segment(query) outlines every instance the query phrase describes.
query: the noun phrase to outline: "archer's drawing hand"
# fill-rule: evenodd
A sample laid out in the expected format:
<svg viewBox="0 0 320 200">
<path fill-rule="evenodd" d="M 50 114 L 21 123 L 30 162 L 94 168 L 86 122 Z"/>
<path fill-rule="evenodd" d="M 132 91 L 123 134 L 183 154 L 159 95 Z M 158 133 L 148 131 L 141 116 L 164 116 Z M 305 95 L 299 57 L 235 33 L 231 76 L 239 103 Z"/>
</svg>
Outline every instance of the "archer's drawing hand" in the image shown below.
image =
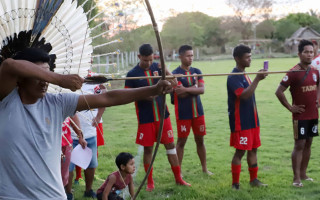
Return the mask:
<svg viewBox="0 0 320 200">
<path fill-rule="evenodd" d="M 75 91 L 81 88 L 82 85 L 84 81 L 85 80 L 78 75 L 76 74 L 70 74 L 68 75 L 61 75 L 61 77 L 59 81 L 59 86 L 65 88 L 72 90 L 70 91 Z"/>
<path fill-rule="evenodd" d="M 293 113 L 297 113 L 300 114 L 304 112 L 305 112 L 305 105 L 292 105 L 291 109 L 289 110 Z"/>
<path fill-rule="evenodd" d="M 264 74 L 257 74 L 256 77 L 259 81 L 264 79 L 269 75 L 266 73 Z M 267 70 L 263 69 L 262 69 L 257 72 L 267 72 Z"/>
<path fill-rule="evenodd" d="M 169 81 L 165 80 L 161 80 L 157 83 L 156 88 L 158 92 L 158 94 L 166 94 L 172 92 L 173 90 L 172 84 Z"/>
</svg>

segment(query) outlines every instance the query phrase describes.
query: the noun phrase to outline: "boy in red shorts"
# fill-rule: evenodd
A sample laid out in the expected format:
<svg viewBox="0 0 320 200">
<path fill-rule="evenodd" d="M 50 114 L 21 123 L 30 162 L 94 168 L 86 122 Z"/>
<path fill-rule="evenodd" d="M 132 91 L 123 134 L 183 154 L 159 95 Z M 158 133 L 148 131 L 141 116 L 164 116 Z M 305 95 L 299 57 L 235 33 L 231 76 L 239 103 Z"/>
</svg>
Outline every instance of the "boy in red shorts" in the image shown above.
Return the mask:
<svg viewBox="0 0 320 200">
<path fill-rule="evenodd" d="M 319 97 L 316 96 L 319 94 L 319 74 L 315 67 L 310 65 L 314 56 L 314 50 L 313 43 L 307 40 L 301 40 L 298 47 L 298 55 L 300 59 L 300 62 L 290 70 L 300 70 L 303 72 L 291 72 L 287 73 L 281 82 L 276 92 L 276 95 L 283 106 L 289 110 L 292 113 L 295 145 L 292 153 L 292 167 L 294 176 L 293 179 L 293 186 L 298 187 L 303 187 L 301 180 L 313 181 L 314 180 L 306 175 L 307 168 L 311 153 L 311 148 L 313 137 L 318 135 L 318 117 Z M 289 86 L 292 99 L 292 105 L 288 102 L 284 93 Z"/>
<path fill-rule="evenodd" d="M 261 145 L 260 140 L 260 133 L 259 122 L 254 92 L 259 82 L 265 78 L 268 74 L 257 74 L 253 82 L 250 79 L 247 75 L 229 75 L 227 80 L 228 100 L 228 105 L 229 123 L 231 132 L 230 141 L 230 145 L 237 149 L 236 150 L 231 163 L 232 179 L 232 188 L 237 190 L 241 188 L 239 183 L 241 168 L 241 160 L 247 150 L 247 158 L 248 168 L 250 175 L 250 186 L 267 186 L 257 179 L 258 166 L 257 163 L 257 148 Z M 236 62 L 236 66 L 231 73 L 244 72 L 246 67 L 250 67 L 251 59 L 251 49 L 244 45 L 239 45 L 234 48 L 233 55 Z M 261 72 L 266 70 L 260 70 Z"/>
<path fill-rule="evenodd" d="M 145 171 L 149 168 L 152 158 L 153 146 L 156 141 L 160 123 L 160 115 L 159 111 L 161 110 L 162 100 L 159 96 L 156 96 L 135 102 L 137 118 L 138 118 L 138 128 L 136 140 L 136 143 L 144 147 L 144 154 L 143 158 Z M 166 107 L 165 117 L 161 142 L 165 146 L 169 162 L 171 166 L 177 184 L 191 186 L 181 178 L 181 171 L 176 152 L 173 133 L 168 110 Z M 127 77 L 135 77 L 156 76 L 161 75 L 159 64 L 153 62 L 153 50 L 150 44 L 144 44 L 139 49 L 139 55 L 140 63 L 127 73 Z M 160 79 L 138 79 L 136 80 L 125 80 L 125 88 L 137 88 L 156 84 Z M 154 188 L 154 182 L 152 176 L 152 169 L 148 177 L 147 191 L 152 191 Z M 167 69 L 164 73 L 171 74 Z"/>
<path fill-rule="evenodd" d="M 178 85 L 175 89 L 173 100 L 174 100 L 175 110 L 177 125 L 178 135 L 177 146 L 176 148 L 180 166 L 182 166 L 182 162 L 184 153 L 184 147 L 187 141 L 188 136 L 192 127 L 197 148 L 197 152 L 202 166 L 202 171 L 208 175 L 212 175 L 213 173 L 207 170 L 206 159 L 206 149 L 204 143 L 204 135 L 206 135 L 204 113 L 200 97 L 201 94 L 204 94 L 204 79 L 200 76 L 198 77 L 187 77 L 189 78 L 182 77 L 178 78 Z M 193 59 L 193 50 L 191 46 L 187 45 L 184 45 L 179 48 L 179 57 L 181 61 L 181 65 L 174 70 L 171 74 L 180 74 L 184 75 L 201 74 L 201 72 L 198 68 L 191 67 Z"/>
</svg>

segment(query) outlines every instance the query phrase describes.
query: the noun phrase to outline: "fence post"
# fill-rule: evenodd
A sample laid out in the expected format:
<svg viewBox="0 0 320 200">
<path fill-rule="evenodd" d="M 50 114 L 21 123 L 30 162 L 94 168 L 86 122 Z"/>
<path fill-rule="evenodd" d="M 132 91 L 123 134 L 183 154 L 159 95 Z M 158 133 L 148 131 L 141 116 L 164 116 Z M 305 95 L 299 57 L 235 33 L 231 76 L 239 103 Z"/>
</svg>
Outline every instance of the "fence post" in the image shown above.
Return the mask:
<svg viewBox="0 0 320 200">
<path fill-rule="evenodd" d="M 124 63 L 124 55 L 125 54 L 121 53 L 121 62 L 122 68 L 125 72 Z"/>
<path fill-rule="evenodd" d="M 109 56 L 106 56 L 106 65 L 105 72 L 108 73 L 109 73 L 109 64 L 110 64 L 109 60 Z"/>
<path fill-rule="evenodd" d="M 97 72 L 100 73 L 100 56 L 98 56 L 97 59 L 98 64 L 97 68 Z"/>
</svg>

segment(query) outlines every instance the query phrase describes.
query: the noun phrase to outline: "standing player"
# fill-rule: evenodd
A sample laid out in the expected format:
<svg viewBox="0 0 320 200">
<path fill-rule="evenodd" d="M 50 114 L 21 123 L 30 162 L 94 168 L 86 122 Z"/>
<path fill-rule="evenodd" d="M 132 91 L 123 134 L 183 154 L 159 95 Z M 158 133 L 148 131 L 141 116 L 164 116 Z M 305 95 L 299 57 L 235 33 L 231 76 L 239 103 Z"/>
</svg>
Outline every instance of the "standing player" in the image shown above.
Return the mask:
<svg viewBox="0 0 320 200">
<path fill-rule="evenodd" d="M 180 166 L 182 166 L 182 162 L 184 153 L 184 147 L 186 143 L 191 127 L 192 127 L 197 148 L 197 152 L 202 166 L 202 171 L 212 176 L 212 172 L 207 170 L 206 159 L 206 149 L 204 143 L 204 135 L 206 135 L 205 122 L 203 109 L 202 104 L 200 98 L 200 94 L 204 94 L 204 82 L 201 76 L 197 77 L 183 78 L 185 77 L 178 78 L 178 85 L 175 89 L 174 96 L 174 100 L 175 110 L 177 125 L 178 135 L 177 146 L 176 148 Z M 199 69 L 191 67 L 193 59 L 193 51 L 191 46 L 187 45 L 184 45 L 179 48 L 179 57 L 181 61 L 181 65 L 174 70 L 171 74 L 182 74 L 184 75 L 201 74 L 201 71 Z"/>
<path fill-rule="evenodd" d="M 156 142 L 160 121 L 160 115 L 159 111 L 161 110 L 162 100 L 159 96 L 154 96 L 135 102 L 136 110 L 138 121 L 138 128 L 136 140 L 137 144 L 144 146 L 144 157 L 143 157 L 145 172 L 149 167 L 151 162 L 154 142 Z M 171 166 L 177 184 L 191 186 L 182 179 L 180 166 L 178 160 L 174 143 L 173 133 L 168 110 L 166 109 L 165 118 L 161 143 L 165 146 L 169 162 Z M 145 77 L 162 75 L 158 63 L 153 63 L 153 50 L 150 44 L 143 44 L 139 49 L 139 55 L 138 55 L 140 62 L 133 69 L 128 72 L 127 77 L 138 77 L 140 76 Z M 126 80 L 125 85 L 126 88 L 138 88 L 158 83 L 158 79 L 141 79 L 139 80 Z M 154 182 L 152 176 L 152 169 L 148 177 L 147 191 L 152 191 L 154 188 Z M 167 71 L 165 73 L 171 74 Z"/>
<path fill-rule="evenodd" d="M 313 179 L 308 177 L 306 173 L 307 168 L 311 153 L 311 148 L 313 137 L 318 135 L 318 116 L 319 96 L 317 97 L 319 93 L 319 74 L 316 69 L 310 66 L 314 55 L 313 48 L 313 43 L 307 40 L 301 40 L 298 47 L 298 55 L 300 59 L 300 62 L 290 70 L 301 70 L 305 72 L 290 72 L 286 74 L 276 91 L 276 95 L 283 106 L 292 112 L 294 137 L 295 143 L 291 158 L 292 158 L 292 167 L 294 175 L 293 180 L 293 186 L 298 187 L 303 187 L 301 180 L 313 181 Z M 289 86 L 292 99 L 292 105 L 288 102 L 284 92 Z"/>
<path fill-rule="evenodd" d="M 260 131 L 259 122 L 255 98 L 254 92 L 257 87 L 259 82 L 265 78 L 268 74 L 257 74 L 253 82 L 247 75 L 229 75 L 227 81 L 229 123 L 231 132 L 230 141 L 230 145 L 237 149 L 236 150 L 231 163 L 232 175 L 232 188 L 237 190 L 240 189 L 239 181 L 241 169 L 241 160 L 247 150 L 247 158 L 248 168 L 250 175 L 250 186 L 268 186 L 257 179 L 258 168 L 257 161 L 257 148 L 261 146 L 260 137 Z M 231 73 L 245 72 L 245 68 L 250 67 L 251 59 L 251 49 L 244 45 L 238 45 L 233 52 L 233 56 L 236 62 L 236 66 Z M 266 70 L 261 70 L 258 72 L 262 72 Z"/>
<path fill-rule="evenodd" d="M 318 52 L 319 46 L 317 41 L 315 40 L 312 41 L 314 48 L 314 57 L 311 64 L 313 66 L 320 72 L 320 54 L 318 54 Z"/>
</svg>

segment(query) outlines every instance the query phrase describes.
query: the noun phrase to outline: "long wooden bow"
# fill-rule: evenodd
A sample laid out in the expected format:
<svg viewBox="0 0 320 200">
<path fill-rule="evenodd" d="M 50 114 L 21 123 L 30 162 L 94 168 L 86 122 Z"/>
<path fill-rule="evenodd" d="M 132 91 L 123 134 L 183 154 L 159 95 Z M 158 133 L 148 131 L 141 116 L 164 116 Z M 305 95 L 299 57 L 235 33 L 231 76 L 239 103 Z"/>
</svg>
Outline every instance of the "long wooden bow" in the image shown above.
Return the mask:
<svg viewBox="0 0 320 200">
<path fill-rule="evenodd" d="M 132 198 L 134 200 L 136 199 L 147 178 L 149 175 L 156 157 L 157 153 L 160 143 L 162 135 L 164 122 L 164 119 L 166 111 L 166 95 L 164 94 L 162 95 L 161 96 L 162 100 L 162 104 L 160 108 L 161 112 L 160 113 L 160 124 L 157 137 L 157 141 L 151 161 L 150 165 L 143 180 Z M 146 5 L 150 16 L 155 34 L 157 41 L 160 57 L 160 61 L 162 74 L 161 79 L 164 80 L 166 79 L 166 71 L 164 58 L 162 44 L 159 31 L 158 26 L 155 20 L 155 19 L 149 0 L 145 0 Z"/>
</svg>

